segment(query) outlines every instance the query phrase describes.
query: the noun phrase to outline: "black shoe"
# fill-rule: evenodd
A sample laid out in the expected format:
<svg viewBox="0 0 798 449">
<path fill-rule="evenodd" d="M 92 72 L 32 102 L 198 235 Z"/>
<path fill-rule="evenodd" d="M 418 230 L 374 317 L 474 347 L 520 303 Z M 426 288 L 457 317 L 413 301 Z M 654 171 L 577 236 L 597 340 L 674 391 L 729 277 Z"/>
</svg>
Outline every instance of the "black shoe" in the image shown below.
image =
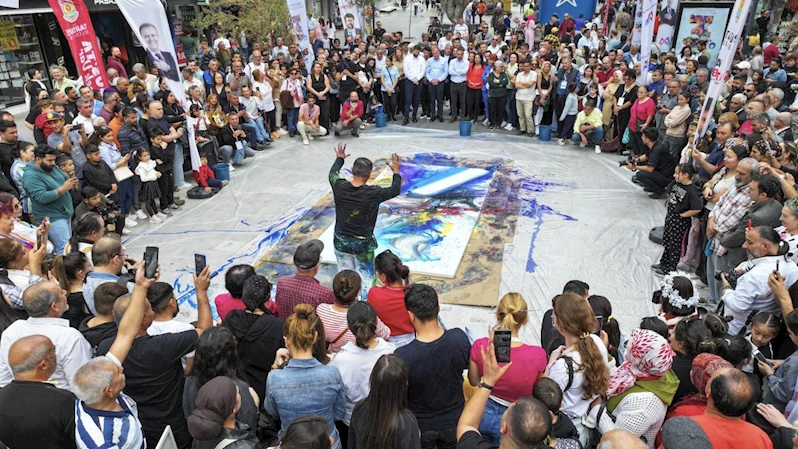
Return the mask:
<svg viewBox="0 0 798 449">
<path fill-rule="evenodd" d="M 654 270 L 655 274 L 659 275 L 660 276 L 664 276 L 668 274 L 667 272 L 660 267 L 655 269 Z"/>
<path fill-rule="evenodd" d="M 526 134 L 526 131 L 520 130 L 519 129 L 517 134 L 519 135 L 523 135 Z"/>
<path fill-rule="evenodd" d="M 351 134 L 354 137 L 358 138 L 359 136 L 358 132 L 353 130 Z"/>
<path fill-rule="evenodd" d="M 456 116 L 452 116 L 451 120 L 450 118 L 450 123 L 453 123 L 457 121 L 458 117 Z"/>
<path fill-rule="evenodd" d="M 402 122 L 402 126 L 404 126 L 408 125 L 409 121 L 407 117 L 405 117 Z"/>
<path fill-rule="evenodd" d="M 334 134 L 334 136 L 338 137 L 339 135 L 340 137 L 340 133 L 337 131 L 335 131 Z"/>
<path fill-rule="evenodd" d="M 290 138 L 294 138 L 296 134 L 295 131 L 291 131 L 290 130 L 289 135 Z"/>
<path fill-rule="evenodd" d="M 656 264 L 651 265 L 651 268 L 655 270 L 658 269 L 662 269 L 662 268 L 661 264 L 658 263 Z"/>
<path fill-rule="evenodd" d="M 438 119 L 439 122 L 444 123 L 444 118 L 441 116 L 439 116 Z"/>
<path fill-rule="evenodd" d="M 663 197 L 665 192 L 663 191 L 657 191 L 659 192 L 654 192 L 649 195 L 649 198 L 654 199 L 659 199 Z"/>
<path fill-rule="evenodd" d="M 413 116 L 412 118 L 412 122 L 414 123 L 418 123 L 416 122 L 418 121 L 416 116 Z"/>
</svg>

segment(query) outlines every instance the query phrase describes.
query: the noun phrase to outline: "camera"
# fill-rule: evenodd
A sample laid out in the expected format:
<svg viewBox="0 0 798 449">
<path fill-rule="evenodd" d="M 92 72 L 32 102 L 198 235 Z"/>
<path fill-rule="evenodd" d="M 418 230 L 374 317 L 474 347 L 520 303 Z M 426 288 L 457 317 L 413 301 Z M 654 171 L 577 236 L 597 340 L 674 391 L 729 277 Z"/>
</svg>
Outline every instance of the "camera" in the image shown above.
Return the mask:
<svg viewBox="0 0 798 449">
<path fill-rule="evenodd" d="M 722 275 L 725 275 L 727 281 L 732 288 L 736 288 L 737 283 L 742 274 L 737 272 L 733 270 L 727 272 L 717 271 L 714 276 L 717 281 L 722 281 Z"/>
<path fill-rule="evenodd" d="M 798 91 L 798 84 L 794 84 L 790 85 L 790 90 L 794 91 Z"/>
<path fill-rule="evenodd" d="M 619 163 L 619 167 L 624 167 L 628 164 L 635 164 L 636 162 L 635 157 L 631 155 L 629 156 L 627 156 L 627 158 L 618 162 Z"/>
</svg>

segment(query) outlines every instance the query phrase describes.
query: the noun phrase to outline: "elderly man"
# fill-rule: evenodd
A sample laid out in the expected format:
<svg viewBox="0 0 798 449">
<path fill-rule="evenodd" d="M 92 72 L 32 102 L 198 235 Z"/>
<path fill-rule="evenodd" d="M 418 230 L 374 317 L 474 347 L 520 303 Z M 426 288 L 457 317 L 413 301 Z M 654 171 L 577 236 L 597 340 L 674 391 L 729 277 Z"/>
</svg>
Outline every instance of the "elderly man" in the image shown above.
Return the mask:
<svg viewBox="0 0 798 449">
<path fill-rule="evenodd" d="M 747 103 L 745 107 L 747 118 L 747 120 L 740 124 L 738 135 L 742 137 L 749 135 L 753 133 L 753 123 L 752 118 L 759 115 L 764 113 L 765 105 L 763 101 L 757 100 L 752 100 Z"/>
<path fill-rule="evenodd" d="M 747 118 L 747 114 L 744 106 L 747 100 L 746 94 L 742 93 L 737 93 L 732 95 L 729 101 L 729 112 L 733 112 L 737 115 L 738 123 L 743 123 Z"/>
<path fill-rule="evenodd" d="M 433 47 L 431 52 L 432 56 L 426 63 L 425 77 L 428 83 L 430 102 L 429 106 L 430 114 L 430 121 L 438 120 L 444 123 L 443 114 L 443 105 L 444 83 L 448 75 L 448 58 L 442 57 L 438 47 Z"/>
<path fill-rule="evenodd" d="M 73 375 L 81 365 L 91 358 L 91 346 L 79 332 L 69 326 L 69 321 L 60 317 L 68 308 L 66 293 L 57 283 L 44 281 L 30 286 L 23 293 L 23 305 L 30 318 L 26 320 L 18 320 L 11 324 L 0 336 L 0 386 L 4 387 L 14 380 L 10 368 L 9 351 L 12 344 L 24 337 L 38 334 L 49 338 L 55 346 L 56 359 L 55 368 L 49 378 L 58 388 L 72 390 L 70 383 Z"/>
<path fill-rule="evenodd" d="M 8 363 L 15 379 L 0 391 L 0 441 L 14 448 L 51 449 L 75 448 L 75 398 L 69 391 L 57 388 L 53 383 L 48 381 L 55 372 L 57 367 L 56 349 L 51 339 L 43 335 L 30 335 L 19 339 L 10 345 L 8 352 Z"/>
<path fill-rule="evenodd" d="M 97 310 L 94 304 L 94 292 L 96 288 L 105 283 L 112 282 L 119 282 L 122 269 L 126 265 L 124 250 L 118 237 L 111 236 L 101 238 L 95 242 L 92 248 L 92 261 L 94 266 L 92 271 L 87 275 L 83 291 L 84 300 L 89 310 L 93 315 L 97 315 Z M 130 292 L 133 288 L 133 284 L 128 281 L 127 286 Z"/>
<path fill-rule="evenodd" d="M 87 136 L 91 136 L 94 132 L 93 120 L 97 117 L 93 111 L 93 100 L 83 98 L 79 98 L 77 101 L 78 114 L 72 122 L 74 128 L 82 126 Z"/>
<path fill-rule="evenodd" d="M 262 54 L 260 50 L 255 49 L 252 53 L 252 61 L 247 63 L 245 67 L 244 66 L 244 71 L 251 83 L 255 81 L 252 77 L 252 72 L 255 70 L 259 70 L 261 74 L 267 73 L 267 64 L 263 61 Z"/>
<path fill-rule="evenodd" d="M 773 125 L 776 139 L 785 142 L 790 142 L 794 141 L 794 136 L 792 130 L 792 124 L 793 118 L 791 113 L 787 112 L 779 112 L 774 120 Z"/>
<path fill-rule="evenodd" d="M 295 251 L 293 260 L 297 270 L 297 274 L 290 276 L 281 276 L 277 282 L 277 291 L 275 299 L 280 317 L 287 318 L 293 311 L 295 306 L 301 304 L 309 304 L 315 307 L 323 303 L 332 304 L 334 300 L 334 294 L 330 289 L 320 284 L 315 277 L 319 270 L 321 254 L 324 247 L 322 242 L 314 239 L 300 245 Z"/>
<path fill-rule="evenodd" d="M 135 78 L 137 78 L 146 85 L 148 95 L 153 96 L 158 86 L 158 77 L 147 72 L 145 67 L 142 63 L 137 63 L 132 68 Z"/>
<path fill-rule="evenodd" d="M 100 110 L 98 114 L 101 117 L 107 122 L 105 123 L 110 123 L 114 115 L 113 109 L 121 100 L 120 96 L 117 92 L 111 91 L 106 91 L 103 95 L 103 105 Z"/>
</svg>

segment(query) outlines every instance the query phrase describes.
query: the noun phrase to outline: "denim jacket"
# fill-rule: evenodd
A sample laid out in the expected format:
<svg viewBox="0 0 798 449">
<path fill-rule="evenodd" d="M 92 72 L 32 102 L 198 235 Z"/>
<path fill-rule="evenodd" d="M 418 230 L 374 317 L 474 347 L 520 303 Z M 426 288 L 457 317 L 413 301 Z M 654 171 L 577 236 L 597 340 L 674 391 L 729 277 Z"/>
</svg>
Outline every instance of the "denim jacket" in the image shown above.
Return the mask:
<svg viewBox="0 0 798 449">
<path fill-rule="evenodd" d="M 337 368 L 323 365 L 314 358 L 310 359 L 291 359 L 286 367 L 280 370 L 273 370 L 268 374 L 264 404 L 264 411 L 272 416 L 280 416 L 281 422 L 280 439 L 291 421 L 300 416 L 313 414 L 322 416 L 327 420 L 334 443 L 331 449 L 341 449 L 341 443 L 334 421 L 343 419 L 345 415 L 345 398 L 343 381 Z"/>
</svg>

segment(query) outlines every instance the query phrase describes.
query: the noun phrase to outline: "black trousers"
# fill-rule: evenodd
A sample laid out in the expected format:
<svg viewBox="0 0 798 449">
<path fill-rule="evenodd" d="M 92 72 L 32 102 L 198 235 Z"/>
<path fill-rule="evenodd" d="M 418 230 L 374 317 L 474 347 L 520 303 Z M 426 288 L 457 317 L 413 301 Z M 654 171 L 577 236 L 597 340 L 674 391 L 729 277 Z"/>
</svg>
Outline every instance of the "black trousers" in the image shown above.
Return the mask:
<svg viewBox="0 0 798 449">
<path fill-rule="evenodd" d="M 490 122 L 491 126 L 499 127 L 505 119 L 506 113 L 506 107 L 507 95 L 499 97 L 489 97 L 489 104 L 488 108 L 490 116 Z"/>
<path fill-rule="evenodd" d="M 404 86 L 405 94 L 404 117 L 409 119 L 410 115 L 410 111 L 412 110 L 412 116 L 416 118 L 419 102 L 421 99 L 423 86 L 421 81 L 418 85 L 409 80 L 405 80 Z"/>
<path fill-rule="evenodd" d="M 426 79 L 422 79 L 419 83 L 419 86 L 421 86 L 421 100 L 422 115 L 429 116 L 431 115 L 430 108 L 430 92 L 427 86 L 428 86 Z"/>
<path fill-rule="evenodd" d="M 330 116 L 330 122 L 337 123 L 339 119 L 341 103 L 339 99 L 338 94 L 328 94 L 328 102 L 329 100 L 328 112 Z"/>
<path fill-rule="evenodd" d="M 443 113 L 443 104 L 444 84 L 440 83 L 436 85 L 429 83 L 428 88 L 430 101 L 429 102 L 429 109 L 431 116 L 436 117 L 442 117 Z"/>
<path fill-rule="evenodd" d="M 157 180 L 159 188 L 161 192 L 160 203 L 160 208 L 163 210 L 167 208 L 174 203 L 174 182 L 172 170 L 161 172 L 162 176 Z"/>
<path fill-rule="evenodd" d="M 466 116 L 466 94 L 467 86 L 465 82 L 460 83 L 451 83 L 450 88 L 451 101 L 450 102 L 450 109 L 453 116 Z"/>
<path fill-rule="evenodd" d="M 389 118 L 393 118 L 396 112 L 397 104 L 399 95 L 395 92 L 389 95 L 387 92 L 382 92 L 383 100 L 383 105 L 386 112 Z"/>
<path fill-rule="evenodd" d="M 479 116 L 484 113 L 484 108 L 482 98 L 482 93 L 481 89 L 467 88 L 466 94 L 467 112 L 468 117 L 473 120 L 477 120 Z"/>
<path fill-rule="evenodd" d="M 561 115 L 564 108 L 565 102 L 567 95 L 555 95 L 553 103 L 554 109 L 554 120 L 551 122 L 558 124 L 557 129 L 558 133 L 562 132 L 561 126 L 559 126 L 559 118 Z M 571 138 L 571 131 L 567 129 L 564 134 L 558 134 L 562 138 Z"/>
<path fill-rule="evenodd" d="M 658 171 L 649 172 L 639 171 L 635 175 L 641 186 L 652 192 L 663 192 L 668 185 L 672 181 L 672 176 L 668 176 L 663 173 Z"/>
<path fill-rule="evenodd" d="M 320 108 L 319 119 L 319 125 L 330 131 L 330 103 L 328 99 L 324 100 L 317 100 L 316 103 Z"/>
</svg>

